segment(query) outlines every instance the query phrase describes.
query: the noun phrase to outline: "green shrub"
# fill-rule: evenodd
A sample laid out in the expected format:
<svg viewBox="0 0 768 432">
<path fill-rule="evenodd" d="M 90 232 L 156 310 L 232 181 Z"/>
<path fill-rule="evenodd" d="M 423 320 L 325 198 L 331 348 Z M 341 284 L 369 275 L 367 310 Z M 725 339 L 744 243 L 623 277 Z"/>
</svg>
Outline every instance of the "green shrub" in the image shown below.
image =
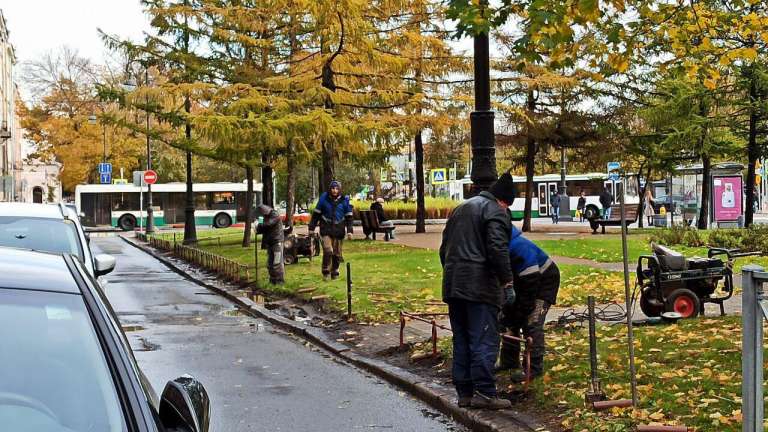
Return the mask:
<svg viewBox="0 0 768 432">
<path fill-rule="evenodd" d="M 693 229 L 682 224 L 673 224 L 670 228 L 657 230 L 653 232 L 649 239 L 651 241 L 658 244 L 671 246 L 672 245 L 677 245 L 684 244 L 685 238 L 687 233 L 694 230 Z"/>
<path fill-rule="evenodd" d="M 692 247 L 709 246 L 730 249 L 740 249 L 744 251 L 753 251 L 768 252 L 768 225 L 754 225 L 746 229 L 715 229 L 704 232 L 685 226 L 675 225 L 668 229 L 657 230 L 651 234 L 650 240 L 657 243 L 667 245 L 681 245 Z"/>
<path fill-rule="evenodd" d="M 426 197 L 425 200 L 426 219 L 443 219 L 448 217 L 451 212 L 459 203 L 459 202 L 446 198 L 436 198 Z M 390 220 L 399 219 L 416 219 L 416 201 L 405 202 L 398 200 L 393 200 L 383 204 L 385 216 Z M 369 210 L 372 201 L 354 201 L 353 204 L 355 211 L 355 219 L 359 218 L 358 213 L 359 210 Z"/>
<path fill-rule="evenodd" d="M 746 230 L 736 229 L 715 229 L 710 233 L 708 242 L 709 246 L 731 249 L 736 248 L 742 248 L 744 237 Z"/>
</svg>

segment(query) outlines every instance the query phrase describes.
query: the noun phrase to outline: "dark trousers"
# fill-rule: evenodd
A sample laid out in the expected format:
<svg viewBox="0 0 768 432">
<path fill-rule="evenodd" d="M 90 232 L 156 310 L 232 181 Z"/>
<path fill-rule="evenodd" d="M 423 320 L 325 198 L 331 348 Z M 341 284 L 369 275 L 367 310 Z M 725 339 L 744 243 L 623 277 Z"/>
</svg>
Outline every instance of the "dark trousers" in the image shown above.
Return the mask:
<svg viewBox="0 0 768 432">
<path fill-rule="evenodd" d="M 280 284 L 284 283 L 284 266 L 283 251 L 284 245 L 282 241 L 268 246 L 267 250 L 268 258 L 268 269 L 270 277 L 270 283 L 275 284 Z"/>
<path fill-rule="evenodd" d="M 323 257 L 322 260 L 322 274 L 327 276 L 328 275 L 338 276 L 340 263 L 342 260 L 342 251 L 343 239 L 339 239 L 328 236 L 322 236 Z"/>
<path fill-rule="evenodd" d="M 453 336 L 453 364 L 452 377 L 459 397 L 471 397 L 475 391 L 492 397 L 497 395 L 494 372 L 494 365 L 499 351 L 498 307 L 488 304 L 454 299 L 449 302 L 449 315 Z"/>
<path fill-rule="evenodd" d="M 504 323 L 511 335 L 525 338 L 532 337 L 531 356 L 531 371 L 533 375 L 541 375 L 543 371 L 543 360 L 545 352 L 544 324 L 547 313 L 551 305 L 545 300 L 537 299 L 535 303 L 535 309 L 521 322 L 512 321 Z M 503 339 L 502 344 L 500 362 L 502 368 L 520 368 L 520 355 L 521 347 L 519 342 Z"/>
</svg>

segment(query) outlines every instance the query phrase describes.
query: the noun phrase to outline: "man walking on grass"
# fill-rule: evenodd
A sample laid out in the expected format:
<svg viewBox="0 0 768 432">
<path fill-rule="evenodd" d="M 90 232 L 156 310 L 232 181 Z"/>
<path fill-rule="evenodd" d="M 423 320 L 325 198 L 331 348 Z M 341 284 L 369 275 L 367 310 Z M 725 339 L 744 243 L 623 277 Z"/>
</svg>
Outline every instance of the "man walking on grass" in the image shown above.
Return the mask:
<svg viewBox="0 0 768 432">
<path fill-rule="evenodd" d="M 341 196 L 341 183 L 335 180 L 330 183 L 329 191 L 322 194 L 319 199 L 308 226 L 309 232 L 313 233 L 319 223 L 323 250 L 322 269 L 323 278 L 327 280 L 328 278 L 335 279 L 339 278 L 339 266 L 342 259 L 342 246 L 346 231 L 347 236 L 350 240 L 353 232 L 353 209 L 348 196 Z"/>
<path fill-rule="evenodd" d="M 499 349 L 498 311 L 505 300 L 514 301 L 508 246 L 510 235 L 510 221 L 506 209 L 514 201 L 514 188 L 512 176 L 506 172 L 489 189 L 464 202 L 454 209 L 443 232 L 440 257 L 443 268 L 443 301 L 448 304 L 450 321 L 453 333 L 453 380 L 461 407 L 500 409 L 512 407 L 510 401 L 498 398 L 494 374 L 494 366 Z"/>
</svg>

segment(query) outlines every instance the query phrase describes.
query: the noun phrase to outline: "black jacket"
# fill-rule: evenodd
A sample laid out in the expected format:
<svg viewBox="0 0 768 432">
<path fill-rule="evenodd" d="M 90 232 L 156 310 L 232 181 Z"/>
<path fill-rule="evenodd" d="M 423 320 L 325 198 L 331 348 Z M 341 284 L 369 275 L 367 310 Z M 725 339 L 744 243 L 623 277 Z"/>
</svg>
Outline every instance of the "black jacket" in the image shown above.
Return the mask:
<svg viewBox="0 0 768 432">
<path fill-rule="evenodd" d="M 273 208 L 268 215 L 264 217 L 263 223 L 258 224 L 256 229 L 257 233 L 263 235 L 261 247 L 265 249 L 270 246 L 284 241 L 284 228 L 279 213 Z"/>
<path fill-rule="evenodd" d="M 382 205 L 378 202 L 373 202 L 370 207 L 370 210 L 375 211 L 377 218 L 379 222 L 384 222 L 388 220 L 385 216 L 384 210 Z"/>
<path fill-rule="evenodd" d="M 614 197 L 607 191 L 605 190 L 599 194 L 599 200 L 603 208 L 605 209 L 611 206 L 613 202 Z"/>
<path fill-rule="evenodd" d="M 585 208 L 586 206 L 586 198 L 582 196 L 580 196 L 577 203 L 577 209 L 581 210 Z"/>
<path fill-rule="evenodd" d="M 510 222 L 506 212 L 499 207 L 494 196 L 487 191 L 464 202 L 454 209 L 444 229 L 440 253 L 441 264 L 443 265 L 443 298 L 445 302 L 455 299 L 486 303 L 500 307 L 503 302 L 503 285 L 512 280 L 508 248 L 510 233 Z"/>
</svg>

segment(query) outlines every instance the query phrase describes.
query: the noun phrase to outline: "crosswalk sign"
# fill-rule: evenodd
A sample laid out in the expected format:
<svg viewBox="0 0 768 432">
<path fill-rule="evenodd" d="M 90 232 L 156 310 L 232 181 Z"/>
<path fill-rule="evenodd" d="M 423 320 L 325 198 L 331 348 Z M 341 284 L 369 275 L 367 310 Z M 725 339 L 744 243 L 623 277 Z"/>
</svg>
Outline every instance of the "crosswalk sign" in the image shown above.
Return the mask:
<svg viewBox="0 0 768 432">
<path fill-rule="evenodd" d="M 448 182 L 447 177 L 447 170 L 443 168 L 441 169 L 434 169 L 430 171 L 431 184 L 444 184 Z"/>
<path fill-rule="evenodd" d="M 112 182 L 112 178 L 111 173 L 101 173 L 100 176 L 100 183 L 103 184 L 111 184 Z"/>
</svg>

